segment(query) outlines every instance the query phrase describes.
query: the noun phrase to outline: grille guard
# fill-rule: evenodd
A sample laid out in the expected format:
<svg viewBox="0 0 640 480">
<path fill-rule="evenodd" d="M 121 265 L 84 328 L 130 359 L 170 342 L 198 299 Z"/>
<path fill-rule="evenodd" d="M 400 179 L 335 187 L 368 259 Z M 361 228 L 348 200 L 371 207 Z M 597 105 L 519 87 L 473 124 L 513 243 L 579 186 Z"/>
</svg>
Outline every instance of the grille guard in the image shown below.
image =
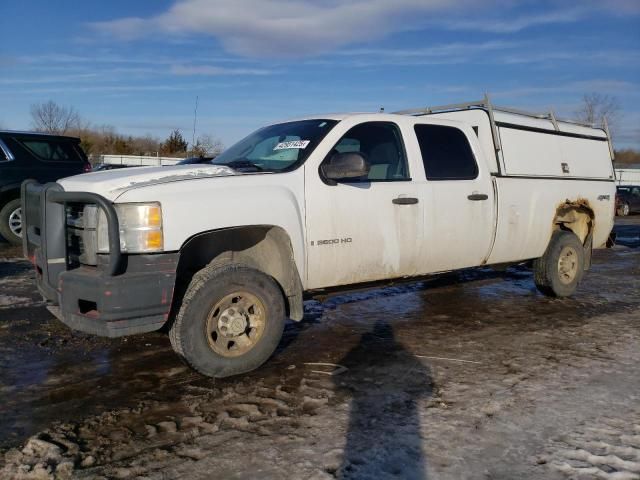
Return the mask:
<svg viewBox="0 0 640 480">
<path fill-rule="evenodd" d="M 65 204 L 71 202 L 94 204 L 104 212 L 107 220 L 109 247 L 109 262 L 107 272 L 111 277 L 121 273 L 122 257 L 120 242 L 119 223 L 116 211 L 112 203 L 100 195 L 88 192 L 65 192 L 61 185 L 54 183 L 41 184 L 34 180 L 25 180 L 21 187 L 21 192 L 23 231 L 23 254 L 42 270 L 43 286 L 48 298 L 55 297 L 59 274 L 67 269 L 66 219 Z"/>
</svg>

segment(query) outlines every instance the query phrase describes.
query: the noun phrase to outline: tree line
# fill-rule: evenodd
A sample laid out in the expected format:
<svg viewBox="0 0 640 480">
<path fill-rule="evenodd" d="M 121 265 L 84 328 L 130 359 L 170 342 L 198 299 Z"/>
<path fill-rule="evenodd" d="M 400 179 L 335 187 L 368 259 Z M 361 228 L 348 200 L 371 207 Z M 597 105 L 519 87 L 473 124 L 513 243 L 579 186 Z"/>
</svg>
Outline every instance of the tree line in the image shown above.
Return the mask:
<svg viewBox="0 0 640 480">
<path fill-rule="evenodd" d="M 89 158 L 97 158 L 102 154 L 186 157 L 197 156 L 217 156 L 223 149 L 222 142 L 207 134 L 202 134 L 197 137 L 194 144 L 187 142 L 178 128 L 173 130 L 164 141 L 150 135 L 140 136 L 119 134 L 114 126 L 106 125 L 94 125 L 83 119 L 79 113 L 71 106 L 62 106 L 49 99 L 49 101 L 31 106 L 31 113 L 32 127 L 35 131 L 59 135 L 67 135 L 80 138 L 82 147 Z"/>
<path fill-rule="evenodd" d="M 96 158 L 104 154 L 189 157 L 194 156 L 215 156 L 223 150 L 223 144 L 210 135 L 204 134 L 197 137 L 194 144 L 189 144 L 178 129 L 173 130 L 164 141 L 150 135 L 142 136 L 125 135 L 118 133 L 114 127 L 106 125 L 96 126 L 84 120 L 73 107 L 60 105 L 51 100 L 47 102 L 32 105 L 31 109 L 32 127 L 37 131 L 55 134 L 75 136 L 81 138 L 81 146 L 90 158 Z M 594 93 L 583 95 L 580 108 L 575 112 L 574 120 L 599 127 L 607 120 L 613 138 L 615 138 L 621 115 L 621 109 L 617 99 L 613 96 Z M 619 166 L 640 164 L 640 151 L 632 149 L 615 150 L 615 163 Z"/>
</svg>

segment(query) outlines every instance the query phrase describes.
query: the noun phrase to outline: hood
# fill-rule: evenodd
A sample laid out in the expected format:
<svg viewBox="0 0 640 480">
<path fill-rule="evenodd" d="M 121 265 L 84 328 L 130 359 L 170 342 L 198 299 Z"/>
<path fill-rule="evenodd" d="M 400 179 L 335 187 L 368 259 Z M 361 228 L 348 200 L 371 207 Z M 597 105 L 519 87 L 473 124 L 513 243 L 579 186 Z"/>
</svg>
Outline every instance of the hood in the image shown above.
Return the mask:
<svg viewBox="0 0 640 480">
<path fill-rule="evenodd" d="M 58 180 L 59 184 L 67 191 L 80 191 L 96 193 L 112 200 L 125 191 L 129 189 L 177 181 L 184 181 L 196 179 L 238 175 L 243 175 L 227 166 L 201 164 L 203 165 L 183 165 L 152 167 L 137 167 L 109 170 L 82 174 Z"/>
</svg>

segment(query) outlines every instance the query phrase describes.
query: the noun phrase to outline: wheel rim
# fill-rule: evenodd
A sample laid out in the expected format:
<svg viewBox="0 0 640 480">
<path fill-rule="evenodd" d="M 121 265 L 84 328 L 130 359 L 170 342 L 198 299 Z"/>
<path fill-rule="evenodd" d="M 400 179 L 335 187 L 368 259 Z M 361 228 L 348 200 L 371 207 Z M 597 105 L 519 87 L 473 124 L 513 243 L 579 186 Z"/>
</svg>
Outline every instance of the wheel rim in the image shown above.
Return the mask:
<svg viewBox="0 0 640 480">
<path fill-rule="evenodd" d="M 261 300 L 251 293 L 244 291 L 238 291 L 225 296 L 213 306 L 208 315 L 206 325 L 206 334 L 210 348 L 218 354 L 227 357 L 235 357 L 245 354 L 258 343 L 263 334 L 266 321 L 266 310 Z"/>
<path fill-rule="evenodd" d="M 558 262 L 558 270 L 560 281 L 564 284 L 569 284 L 574 281 L 578 272 L 578 252 L 572 247 L 567 246 L 561 250 Z"/>
<path fill-rule="evenodd" d="M 19 207 L 10 213 L 9 218 L 9 228 L 12 233 L 18 237 L 22 237 L 22 221 L 21 208 Z"/>
<path fill-rule="evenodd" d="M 624 204 L 622 208 L 622 210 L 623 216 L 627 216 L 629 213 L 629 206 L 628 204 Z"/>
</svg>

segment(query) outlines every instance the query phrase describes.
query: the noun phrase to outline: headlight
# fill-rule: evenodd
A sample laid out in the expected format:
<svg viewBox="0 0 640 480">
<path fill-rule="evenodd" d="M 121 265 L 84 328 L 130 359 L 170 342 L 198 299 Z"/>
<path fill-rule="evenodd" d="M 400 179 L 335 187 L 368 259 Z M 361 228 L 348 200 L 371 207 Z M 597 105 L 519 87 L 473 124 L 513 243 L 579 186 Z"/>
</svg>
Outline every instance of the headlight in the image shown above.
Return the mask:
<svg viewBox="0 0 640 480">
<path fill-rule="evenodd" d="M 114 204 L 119 222 L 121 252 L 132 253 L 150 253 L 163 251 L 162 209 L 159 203 L 137 204 Z M 108 229 L 106 217 L 103 211 L 99 210 L 97 222 L 98 253 L 109 253 L 108 236 Z"/>
</svg>

